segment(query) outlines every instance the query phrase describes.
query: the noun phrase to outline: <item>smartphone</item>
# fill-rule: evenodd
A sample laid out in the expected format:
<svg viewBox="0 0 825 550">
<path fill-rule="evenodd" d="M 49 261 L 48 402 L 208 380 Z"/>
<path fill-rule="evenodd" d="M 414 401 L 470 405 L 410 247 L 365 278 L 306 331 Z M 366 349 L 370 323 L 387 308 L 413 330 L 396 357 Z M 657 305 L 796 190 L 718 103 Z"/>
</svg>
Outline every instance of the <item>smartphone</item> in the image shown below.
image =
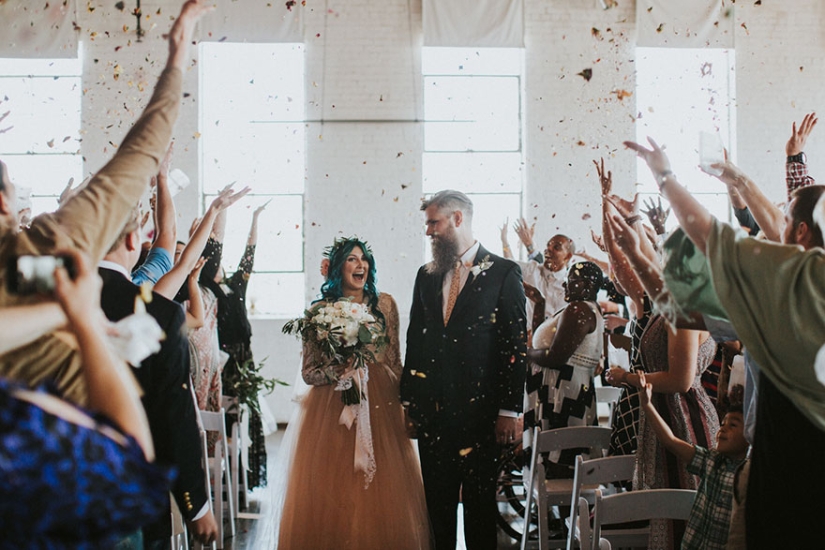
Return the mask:
<svg viewBox="0 0 825 550">
<path fill-rule="evenodd" d="M 44 256 L 23 255 L 10 257 L 7 269 L 8 292 L 19 295 L 42 294 L 52 294 L 55 287 L 54 272 L 57 267 L 63 267 L 67 269 L 69 276 L 73 279 L 76 275 L 72 258 L 68 256 Z"/>
<path fill-rule="evenodd" d="M 700 132 L 699 147 L 700 165 L 703 171 L 709 174 L 718 176 L 722 174 L 722 170 L 710 167 L 713 164 L 724 162 L 724 149 L 721 138 L 719 134 L 703 131 Z"/>
</svg>

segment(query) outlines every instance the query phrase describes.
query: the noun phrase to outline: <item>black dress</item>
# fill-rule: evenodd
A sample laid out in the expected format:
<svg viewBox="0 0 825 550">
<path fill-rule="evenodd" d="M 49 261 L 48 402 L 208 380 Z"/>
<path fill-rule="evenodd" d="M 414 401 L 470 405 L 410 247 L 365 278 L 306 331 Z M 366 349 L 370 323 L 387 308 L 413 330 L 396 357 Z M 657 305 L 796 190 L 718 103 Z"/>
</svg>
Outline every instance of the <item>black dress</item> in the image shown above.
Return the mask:
<svg viewBox="0 0 825 550">
<path fill-rule="evenodd" d="M 229 396 L 236 396 L 235 384 L 239 381 L 241 368 L 255 367 L 251 347 L 251 326 L 247 316 L 246 301 L 246 293 L 249 279 L 253 268 L 256 245 L 246 247 L 236 272 L 229 277 L 225 278 L 216 295 L 218 299 L 218 334 L 220 346 L 230 357 L 222 373 L 223 394 Z M 266 453 L 262 419 L 255 407 L 250 407 L 249 434 L 250 447 L 248 455 L 249 467 L 247 480 L 248 488 L 263 487 L 267 484 Z"/>
</svg>

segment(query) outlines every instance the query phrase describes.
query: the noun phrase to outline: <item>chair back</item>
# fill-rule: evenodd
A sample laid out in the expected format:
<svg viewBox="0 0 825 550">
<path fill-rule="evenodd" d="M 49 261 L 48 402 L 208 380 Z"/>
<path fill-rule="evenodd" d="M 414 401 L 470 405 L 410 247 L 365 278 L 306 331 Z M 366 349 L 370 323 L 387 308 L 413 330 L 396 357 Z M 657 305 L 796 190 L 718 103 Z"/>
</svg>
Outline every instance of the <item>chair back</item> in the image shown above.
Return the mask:
<svg viewBox="0 0 825 550">
<path fill-rule="evenodd" d="M 602 533 L 602 525 L 623 523 L 655 519 L 668 519 L 687 520 L 690 514 L 696 494 L 695 490 L 675 489 L 647 489 L 627 492 L 604 496 L 600 494 L 596 495 L 592 543 L 592 549 L 597 550 Z"/>
<path fill-rule="evenodd" d="M 608 416 L 606 426 L 612 426 L 614 412 L 617 404 L 621 396 L 623 389 L 621 388 L 609 386 L 597 386 L 595 389 L 596 399 L 597 403 L 605 403 L 608 407 Z"/>
<path fill-rule="evenodd" d="M 613 483 L 633 480 L 636 459 L 634 455 L 628 455 L 603 457 L 586 460 L 580 455 L 576 459 L 572 496 L 571 501 L 567 550 L 572 550 L 578 540 L 581 548 L 587 548 L 591 545 L 590 510 L 589 506 L 595 502 L 595 492 L 597 488 L 602 492 L 612 492 L 611 487 Z"/>
<path fill-rule="evenodd" d="M 524 477 L 527 481 L 524 522 L 529 527 L 534 498 L 537 506 L 539 527 L 539 546 L 542 550 L 549 545 L 561 548 L 566 544 L 564 540 L 547 542 L 549 531 L 548 514 L 550 507 L 567 505 L 571 504 L 573 479 L 547 480 L 544 464 L 541 455 L 553 452 L 559 452 L 567 450 L 581 450 L 590 457 L 600 457 L 606 454 L 610 445 L 611 428 L 594 426 L 575 426 L 544 430 L 534 429 L 532 451 L 529 468 Z M 522 550 L 526 548 L 526 537 L 522 537 Z"/>
</svg>

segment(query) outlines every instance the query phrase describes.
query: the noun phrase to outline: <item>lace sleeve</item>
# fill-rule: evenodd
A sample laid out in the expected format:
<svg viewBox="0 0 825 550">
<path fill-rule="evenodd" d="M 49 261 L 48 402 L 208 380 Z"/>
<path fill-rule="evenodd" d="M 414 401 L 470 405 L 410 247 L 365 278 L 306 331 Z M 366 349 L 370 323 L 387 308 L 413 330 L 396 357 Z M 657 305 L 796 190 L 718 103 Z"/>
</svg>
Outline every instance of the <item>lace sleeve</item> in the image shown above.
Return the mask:
<svg viewBox="0 0 825 550">
<path fill-rule="evenodd" d="M 303 354 L 302 375 L 304 382 L 310 385 L 319 386 L 331 384 L 336 380 L 335 374 L 331 366 L 329 359 L 324 356 L 318 346 L 310 342 L 304 342 L 303 347 Z"/>
<path fill-rule="evenodd" d="M 389 367 L 396 376 L 400 377 L 403 370 L 400 353 L 399 326 L 399 315 L 397 305 L 392 296 L 388 294 L 381 294 L 381 309 L 385 316 L 386 324 L 386 331 L 388 339 L 388 346 L 385 356 Z"/>
</svg>

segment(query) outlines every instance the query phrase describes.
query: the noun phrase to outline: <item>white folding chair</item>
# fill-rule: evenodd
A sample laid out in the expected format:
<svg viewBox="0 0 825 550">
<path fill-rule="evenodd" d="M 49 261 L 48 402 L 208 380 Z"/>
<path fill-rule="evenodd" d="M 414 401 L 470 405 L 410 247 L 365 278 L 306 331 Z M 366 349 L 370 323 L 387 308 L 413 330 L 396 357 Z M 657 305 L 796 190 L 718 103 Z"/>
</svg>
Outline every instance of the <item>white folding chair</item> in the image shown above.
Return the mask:
<svg viewBox="0 0 825 550">
<path fill-rule="evenodd" d="M 231 472 L 228 463 L 229 451 L 226 430 L 225 411 L 222 407 L 219 412 L 199 411 L 204 430 L 217 432 L 219 436 L 214 448 L 214 456 L 207 459 L 208 469 L 210 475 L 215 517 L 218 525 L 218 549 L 223 548 L 223 541 L 225 536 L 223 520 L 224 512 L 224 483 L 229 516 L 230 536 L 235 537 L 235 521 L 234 496 L 232 487 Z"/>
<path fill-rule="evenodd" d="M 235 519 L 239 517 L 241 506 L 246 504 L 248 490 L 247 485 L 247 468 L 244 462 L 244 450 L 246 443 L 245 433 L 248 429 L 247 412 L 245 406 L 240 406 L 237 397 L 222 396 L 221 403 L 227 413 L 237 415 L 230 429 L 230 435 L 228 439 L 229 455 L 232 483 L 234 490 Z"/>
<path fill-rule="evenodd" d="M 527 482 L 524 523 L 529 526 L 532 513 L 532 502 L 536 503 L 539 527 L 538 532 L 540 550 L 547 548 L 563 548 L 567 545 L 564 539 L 550 540 L 548 514 L 552 507 L 572 505 L 573 479 L 547 479 L 542 455 L 552 452 L 573 449 L 587 449 L 588 457 L 601 457 L 609 450 L 611 429 L 606 427 L 592 426 L 576 426 L 545 430 L 534 429 L 532 452 L 529 468 L 525 473 L 524 478 Z M 525 550 L 527 546 L 527 537 L 522 537 L 521 550 Z"/>
<path fill-rule="evenodd" d="M 188 539 L 188 534 L 184 520 L 182 515 L 173 496 L 170 493 L 171 509 L 171 521 L 172 531 L 170 543 L 171 550 L 189 550 Z"/>
<path fill-rule="evenodd" d="M 613 416 L 616 406 L 621 396 L 623 390 L 621 388 L 609 386 L 597 386 L 595 388 L 596 402 L 605 404 L 608 408 L 608 413 L 606 426 L 612 426 Z"/>
<path fill-rule="evenodd" d="M 202 451 L 202 462 L 204 474 L 204 485 L 207 495 L 209 495 L 211 490 L 210 476 L 208 454 L 207 436 L 199 418 L 198 424 L 201 424 L 200 435 Z M 194 550 L 202 550 L 207 547 L 196 540 L 193 545 Z M 212 500 L 210 497 L 207 501 L 210 511 L 214 513 Z M 217 541 L 214 541 L 208 548 L 211 550 L 217 550 Z"/>
<path fill-rule="evenodd" d="M 598 493 L 596 497 L 591 550 L 602 550 L 612 548 L 613 544 L 607 532 L 602 531 L 602 525 L 615 524 L 654 519 L 665 519 L 688 520 L 696 493 L 694 490 L 676 489 L 650 489 L 633 491 L 604 496 Z"/>
<path fill-rule="evenodd" d="M 597 491 L 604 495 L 620 491 L 614 484 L 619 482 L 632 480 L 635 468 L 635 455 L 621 455 L 584 460 L 582 456 L 576 457 L 575 470 L 571 502 L 577 505 L 571 505 L 571 512 L 568 522 L 569 531 L 567 542 L 567 550 L 591 547 L 590 507 L 594 505 Z M 621 529 L 627 546 L 646 546 L 649 533 L 647 528 L 635 529 Z"/>
</svg>

